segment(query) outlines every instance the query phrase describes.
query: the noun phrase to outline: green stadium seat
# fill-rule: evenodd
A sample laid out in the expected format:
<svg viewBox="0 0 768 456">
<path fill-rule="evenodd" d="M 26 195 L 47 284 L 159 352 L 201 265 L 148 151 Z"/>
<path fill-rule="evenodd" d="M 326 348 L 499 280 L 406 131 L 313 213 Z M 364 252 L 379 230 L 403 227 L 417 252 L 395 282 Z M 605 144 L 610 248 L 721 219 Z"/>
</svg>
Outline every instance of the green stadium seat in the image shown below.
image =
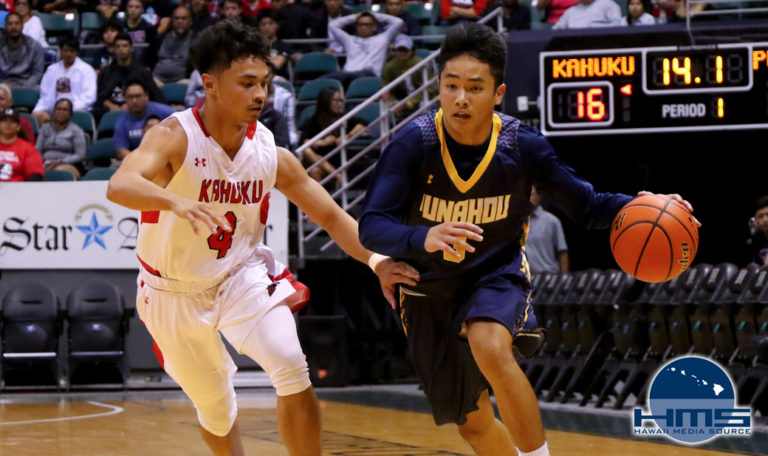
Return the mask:
<svg viewBox="0 0 768 456">
<path fill-rule="evenodd" d="M 354 99 L 366 99 L 370 97 L 382 88 L 381 78 L 373 76 L 371 77 L 361 77 L 354 80 L 350 83 L 345 95 L 347 100 Z"/>
<path fill-rule="evenodd" d="M 67 35 L 76 35 L 78 30 L 78 15 L 74 13 L 60 14 L 56 14 L 38 13 L 37 15 L 40 19 L 46 34 L 46 40 L 50 46 L 57 46 L 60 38 Z"/>
<path fill-rule="evenodd" d="M 187 84 L 177 83 L 165 83 L 161 88 L 162 93 L 166 100 L 167 104 L 185 105 L 185 99 L 187 88 Z"/>
<path fill-rule="evenodd" d="M 104 114 L 100 120 L 97 130 L 97 137 L 100 138 L 107 137 L 111 137 L 114 131 L 115 125 L 118 118 L 125 114 L 125 111 L 111 111 Z"/>
<path fill-rule="evenodd" d="M 293 71 L 294 78 L 303 81 L 308 81 L 316 78 L 324 74 L 339 71 L 339 67 L 338 60 L 335 56 L 321 52 L 310 52 L 302 56 L 297 63 Z"/>
<path fill-rule="evenodd" d="M 73 114 L 72 121 L 81 128 L 85 132 L 88 139 L 88 144 L 92 143 L 94 139 L 95 129 L 95 122 L 93 117 L 90 112 L 84 111 L 74 111 Z"/>
<path fill-rule="evenodd" d="M 71 173 L 67 171 L 53 169 L 49 169 L 44 171 L 44 176 L 43 181 L 76 181 L 75 176 Z"/>
<path fill-rule="evenodd" d="M 12 88 L 13 107 L 18 109 L 19 108 L 31 112 L 34 107 L 37 103 L 40 97 L 39 90 L 35 89 L 21 88 Z"/>
<path fill-rule="evenodd" d="M 316 79 L 308 82 L 302 86 L 297 97 L 297 102 L 315 102 L 321 90 L 326 87 L 334 87 L 343 92 L 343 88 L 340 81 L 333 79 L 326 79 Z"/>
<path fill-rule="evenodd" d="M 116 170 L 115 168 L 95 168 L 88 171 L 81 179 L 82 181 L 101 180 L 109 180 L 112 176 Z"/>
</svg>

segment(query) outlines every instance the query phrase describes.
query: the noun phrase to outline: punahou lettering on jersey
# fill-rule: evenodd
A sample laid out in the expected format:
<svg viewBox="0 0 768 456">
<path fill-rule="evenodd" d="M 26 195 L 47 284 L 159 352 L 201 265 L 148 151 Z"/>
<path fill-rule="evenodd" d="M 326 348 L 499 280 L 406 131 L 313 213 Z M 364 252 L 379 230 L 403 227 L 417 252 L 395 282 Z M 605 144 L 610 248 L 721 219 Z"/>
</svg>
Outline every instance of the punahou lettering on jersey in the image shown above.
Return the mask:
<svg viewBox="0 0 768 456">
<path fill-rule="evenodd" d="M 157 277 L 179 281 L 196 282 L 203 288 L 219 283 L 231 270 L 241 265 L 253 255 L 262 237 L 267 218 L 269 193 L 275 182 L 277 169 L 277 153 L 272 133 L 260 123 L 251 125 L 240 149 L 232 160 L 207 132 L 199 116 L 197 108 L 173 114 L 187 134 L 188 143 L 186 156 L 183 163 L 166 188 L 175 193 L 196 201 L 210 203 L 217 212 L 225 216 L 235 231 L 231 233 L 220 231 L 212 235 L 206 226 L 199 223 L 200 235 L 195 235 L 188 220 L 177 217 L 172 211 L 142 212 L 137 249 L 142 268 L 142 277 L 151 285 L 162 287 L 162 280 L 158 281 Z"/>
<path fill-rule="evenodd" d="M 477 250 L 471 254 L 459 250 L 460 257 L 433 254 L 409 260 L 418 264 L 418 269 L 437 271 L 432 280 L 426 276 L 415 289 L 420 292 L 437 296 L 451 292 L 445 288 L 471 288 L 480 277 L 495 271 L 519 276 L 523 280 L 527 279 L 524 257 L 520 253 L 525 235 L 525 222 L 531 206 L 524 197 L 530 184 L 522 166 L 517 142 L 518 120 L 508 116 L 494 114 L 492 131 L 488 148 L 472 173 L 466 180 L 461 177 L 448 150 L 441 110 L 417 118 L 414 122 L 421 128 L 424 152 L 423 159 L 414 188 L 415 200 L 408 213 L 406 224 L 432 226 L 445 222 L 470 222 L 483 228 L 483 242 L 470 242 Z"/>
</svg>

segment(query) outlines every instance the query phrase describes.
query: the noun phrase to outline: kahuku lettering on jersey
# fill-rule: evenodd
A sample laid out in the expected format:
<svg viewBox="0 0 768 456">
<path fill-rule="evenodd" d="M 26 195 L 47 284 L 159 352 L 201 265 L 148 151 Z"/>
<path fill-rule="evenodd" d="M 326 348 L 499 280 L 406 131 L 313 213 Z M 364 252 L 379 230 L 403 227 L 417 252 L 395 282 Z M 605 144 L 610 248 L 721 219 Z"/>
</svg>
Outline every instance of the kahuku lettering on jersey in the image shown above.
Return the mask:
<svg viewBox="0 0 768 456">
<path fill-rule="evenodd" d="M 262 125 L 257 123 L 250 126 L 241 147 L 232 160 L 206 131 L 195 108 L 174 114 L 187 135 L 187 149 L 184 161 L 166 188 L 174 193 L 193 200 L 211 204 L 214 210 L 225 217 L 233 228 L 231 232 L 220 230 L 212 234 L 202 225 L 199 236 L 194 233 L 189 222 L 169 211 L 142 212 L 137 249 L 142 268 L 142 278 L 152 286 L 162 285 L 162 280 L 175 280 L 193 282 L 204 288 L 217 284 L 231 271 L 252 258 L 263 235 L 268 213 L 269 193 L 275 182 L 277 169 L 277 154 L 272 133 Z"/>
</svg>

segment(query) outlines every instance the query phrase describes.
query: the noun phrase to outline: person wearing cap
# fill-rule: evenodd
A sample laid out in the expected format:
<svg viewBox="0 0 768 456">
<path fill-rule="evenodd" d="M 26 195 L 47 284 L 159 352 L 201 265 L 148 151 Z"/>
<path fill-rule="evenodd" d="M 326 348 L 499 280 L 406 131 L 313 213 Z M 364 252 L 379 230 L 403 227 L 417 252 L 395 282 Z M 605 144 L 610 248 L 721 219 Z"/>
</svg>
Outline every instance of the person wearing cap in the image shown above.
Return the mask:
<svg viewBox="0 0 768 456">
<path fill-rule="evenodd" d="M 331 21 L 328 26 L 331 34 L 343 46 L 347 59 L 343 71 L 326 74 L 321 77 L 336 79 L 342 82 L 345 87 L 353 80 L 359 77 L 372 76 L 380 76 L 386 56 L 389 44 L 398 33 L 403 24 L 403 19 L 385 14 L 367 12 L 363 12 L 356 15 L 348 15 Z M 344 29 L 347 25 L 355 22 L 356 28 L 356 35 L 349 34 Z M 380 23 L 385 27 L 381 33 L 375 33 Z"/>
<path fill-rule="evenodd" d="M 407 35 L 401 34 L 396 37 L 394 42 L 395 52 L 395 57 L 386 63 L 382 71 L 382 84 L 387 85 L 420 62 L 421 58 L 415 57 L 413 40 Z M 421 70 L 417 71 L 390 91 L 387 97 L 388 104 L 394 106 L 424 84 Z M 403 119 L 416 110 L 424 97 L 420 94 L 412 97 L 403 105 L 397 106 L 393 111 L 397 119 Z M 430 99 L 438 93 L 435 87 L 429 87 L 428 91 Z M 427 73 L 431 75 L 431 70 Z"/>
<path fill-rule="evenodd" d="M 24 117 L 20 117 L 20 128 L 19 137 L 29 142 L 34 144 L 36 140 L 34 130 L 29 120 Z M 0 83 L 0 111 L 3 111 L 13 106 L 12 90 L 6 83 Z"/>
<path fill-rule="evenodd" d="M 0 112 L 0 182 L 10 182 L 39 181 L 43 179 L 44 169 L 41 155 L 32 144 L 18 137 L 19 129 L 19 115 L 15 110 L 8 108 Z"/>
</svg>

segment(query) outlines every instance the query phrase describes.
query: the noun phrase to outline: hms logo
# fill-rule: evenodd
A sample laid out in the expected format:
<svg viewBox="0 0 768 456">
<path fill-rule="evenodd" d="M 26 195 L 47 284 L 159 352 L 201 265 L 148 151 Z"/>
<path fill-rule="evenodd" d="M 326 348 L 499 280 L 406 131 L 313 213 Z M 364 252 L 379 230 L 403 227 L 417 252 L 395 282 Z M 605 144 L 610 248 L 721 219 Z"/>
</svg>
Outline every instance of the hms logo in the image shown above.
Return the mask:
<svg viewBox="0 0 768 456">
<path fill-rule="evenodd" d="M 202 165 L 202 167 L 206 167 L 206 158 L 202 158 L 202 159 L 196 157 L 194 160 L 194 163 L 195 167 Z"/>
</svg>

